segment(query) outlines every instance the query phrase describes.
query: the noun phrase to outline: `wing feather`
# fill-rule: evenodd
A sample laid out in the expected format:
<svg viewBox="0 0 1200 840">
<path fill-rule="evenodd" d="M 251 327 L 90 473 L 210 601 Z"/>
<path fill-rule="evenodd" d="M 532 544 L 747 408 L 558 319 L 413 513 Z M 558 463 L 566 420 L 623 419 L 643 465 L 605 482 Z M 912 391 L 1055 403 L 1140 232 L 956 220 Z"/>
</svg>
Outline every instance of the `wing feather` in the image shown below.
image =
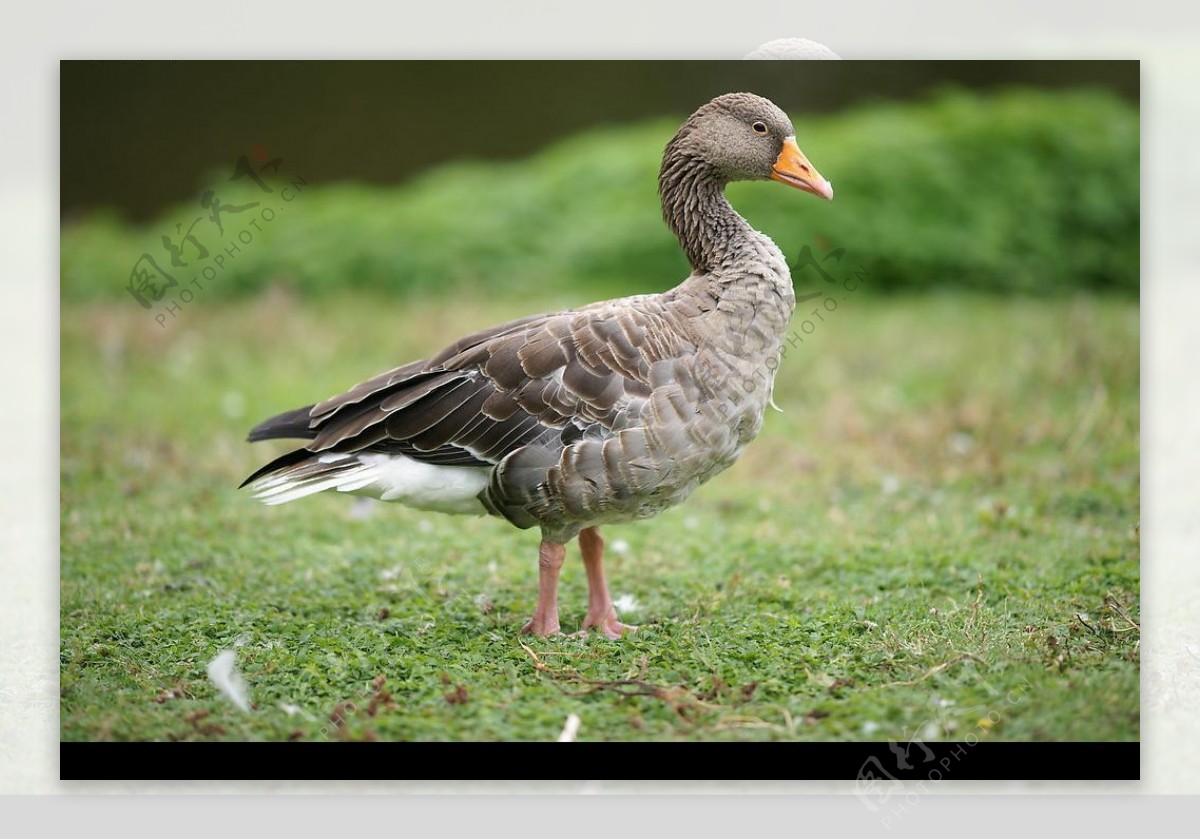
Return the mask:
<svg viewBox="0 0 1200 840">
<path fill-rule="evenodd" d="M 256 427 L 257 439 L 286 436 L 313 437 L 310 444 L 280 462 L 280 470 L 304 469 L 303 453 L 372 451 L 399 453 L 427 463 L 454 465 L 497 465 L 521 449 L 537 449 L 538 455 L 512 465 L 514 475 L 555 458 L 571 443 L 594 440 L 571 454 L 572 467 L 625 476 L 638 476 L 645 451 L 645 434 L 626 435 L 648 409 L 656 415 L 681 415 L 688 408 L 674 395 L 656 393 L 671 373 L 662 364 L 694 352 L 684 329 L 664 327 L 663 304 L 643 296 L 565 312 L 522 319 L 466 336 L 429 359 L 396 367 L 310 408 L 306 430 L 302 408 Z M 587 489 L 579 503 L 594 503 L 595 489 Z"/>
</svg>

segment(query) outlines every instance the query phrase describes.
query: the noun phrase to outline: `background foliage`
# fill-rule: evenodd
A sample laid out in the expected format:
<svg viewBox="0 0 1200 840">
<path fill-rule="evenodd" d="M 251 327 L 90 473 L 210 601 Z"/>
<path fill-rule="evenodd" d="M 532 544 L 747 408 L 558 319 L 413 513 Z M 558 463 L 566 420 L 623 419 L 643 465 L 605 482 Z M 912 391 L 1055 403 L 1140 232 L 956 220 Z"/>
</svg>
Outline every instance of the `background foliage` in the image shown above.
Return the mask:
<svg viewBox="0 0 1200 840">
<path fill-rule="evenodd" d="M 832 206 L 768 184 L 735 184 L 728 190 L 735 206 L 791 256 L 815 236 L 853 251 L 872 271 L 874 289 L 966 288 L 1051 294 L 1080 289 L 1113 290 L 1134 294 L 1138 289 L 1139 179 L 1139 120 L 1134 108 L 1106 93 L 1024 91 L 990 95 L 946 93 L 920 104 L 875 104 L 838 115 L 804 120 L 797 125 L 801 147 L 838 191 Z M 279 283 L 311 297 L 339 293 L 348 288 L 396 293 L 485 290 L 489 294 L 565 296 L 577 300 L 666 289 L 687 273 L 686 261 L 659 218 L 655 184 L 662 147 L 679 123 L 673 118 L 625 128 L 586 132 L 517 163 L 455 163 L 437 167 L 399 190 L 351 184 L 310 184 L 221 271 L 214 293 L 232 299 Z M 133 260 L 195 214 L 193 203 L 175 207 L 147 226 L 129 226 L 112 215 L 85 218 L 65 225 L 62 243 L 63 298 L 78 300 L 122 296 Z M 252 186 L 227 183 L 227 168 L 208 179 L 230 203 L 255 198 Z"/>
</svg>

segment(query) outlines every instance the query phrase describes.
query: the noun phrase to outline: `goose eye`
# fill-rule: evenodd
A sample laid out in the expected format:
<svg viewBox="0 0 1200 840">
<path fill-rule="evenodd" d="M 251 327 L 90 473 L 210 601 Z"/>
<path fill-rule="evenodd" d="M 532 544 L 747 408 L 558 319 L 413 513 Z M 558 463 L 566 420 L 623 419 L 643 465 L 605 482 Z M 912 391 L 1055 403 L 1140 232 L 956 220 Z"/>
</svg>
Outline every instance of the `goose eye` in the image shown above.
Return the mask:
<svg viewBox="0 0 1200 840">
<path fill-rule="evenodd" d="M 767 134 L 767 129 L 766 124 L 760 121 L 753 122 L 752 128 L 756 133 L 761 134 Z"/>
</svg>

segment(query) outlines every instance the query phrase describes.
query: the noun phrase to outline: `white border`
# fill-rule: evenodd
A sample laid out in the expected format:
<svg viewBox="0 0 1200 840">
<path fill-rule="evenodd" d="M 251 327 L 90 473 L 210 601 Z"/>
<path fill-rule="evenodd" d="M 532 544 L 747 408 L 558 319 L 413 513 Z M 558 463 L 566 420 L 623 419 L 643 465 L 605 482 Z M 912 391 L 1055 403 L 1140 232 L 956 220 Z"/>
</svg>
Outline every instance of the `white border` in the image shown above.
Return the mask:
<svg viewBox="0 0 1200 840">
<path fill-rule="evenodd" d="M 1200 338 L 1192 323 L 1200 303 L 1192 199 L 1200 190 L 1200 103 L 1191 86 L 1200 75 L 1198 12 L 1169 2 L 964 4 L 956 2 L 785 3 L 749 0 L 732 3 L 485 3 L 478 0 L 416 5 L 375 2 L 256 4 L 215 0 L 200 5 L 64 2 L 22 6 L 0 35 L 5 124 L 0 139 L 0 236 L 3 240 L 0 371 L 7 397 L 0 415 L 0 439 L 8 445 L 0 482 L 0 699 L 0 789 L 20 793 L 81 793 L 128 789 L 182 792 L 315 790 L 304 785 L 175 785 L 79 786 L 57 783 L 57 130 L 58 58 L 307 57 L 735 58 L 779 36 L 807 36 L 850 58 L 1142 58 L 1144 82 L 1143 469 L 1143 621 L 1145 632 L 1143 725 L 1143 794 L 1200 791 L 1200 723 L 1194 713 L 1196 693 L 1160 692 L 1164 679 L 1179 679 L 1186 644 L 1200 651 L 1200 565 L 1194 556 L 1200 529 L 1197 458 L 1200 448 L 1200 392 L 1194 381 Z M 338 799 L 121 799 L 75 796 L 64 809 L 48 798 L 0 802 L 0 832 L 142 836 L 230 831 L 299 836 L 326 834 L 517 832 L 527 836 L 675 831 L 695 837 L 719 833 L 879 833 L 855 798 L 664 800 L 557 800 L 551 803 L 494 798 L 463 808 L 446 799 L 364 800 L 349 804 Z M 1019 797 L 1022 802 L 930 795 L 900 835 L 1046 830 L 1069 812 L 1066 828 L 1091 837 L 1156 831 L 1167 836 L 1195 820 L 1188 803 L 1102 798 Z M 578 783 L 468 784 L 497 792 L 578 791 Z M 1130 786 L 1042 785 L 1040 791 L 1130 790 Z M 428 786 L 395 784 L 341 789 L 418 793 Z M 685 789 L 738 792 L 743 785 L 714 783 Z M 794 783 L 794 790 L 845 790 L 843 785 Z M 1014 786 L 963 785 L 954 791 L 1014 790 Z M 642 792 L 678 787 L 639 785 Z M 1163 821 L 1179 806 L 1179 821 Z M 754 788 L 778 792 L 780 783 Z"/>
</svg>

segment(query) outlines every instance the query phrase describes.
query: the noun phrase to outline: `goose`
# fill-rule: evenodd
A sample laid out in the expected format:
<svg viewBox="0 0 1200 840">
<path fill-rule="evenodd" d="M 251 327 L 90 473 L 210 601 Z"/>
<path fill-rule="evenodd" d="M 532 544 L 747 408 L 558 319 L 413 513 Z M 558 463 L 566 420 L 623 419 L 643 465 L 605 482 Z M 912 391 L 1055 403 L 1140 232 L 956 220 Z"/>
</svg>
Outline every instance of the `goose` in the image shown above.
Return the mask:
<svg viewBox="0 0 1200 840">
<path fill-rule="evenodd" d="M 327 400 L 272 416 L 249 432 L 248 442 L 293 438 L 307 443 L 265 465 L 243 481 L 264 504 L 281 504 L 327 490 L 364 495 L 424 510 L 500 517 L 520 529 L 540 528 L 539 589 L 533 616 L 521 629 L 538 637 L 560 633 L 557 587 L 567 542 L 577 536 L 589 589 L 583 628 L 614 640 L 637 629 L 620 621 L 605 580 L 601 526 L 648 518 L 685 500 L 695 489 L 732 464 L 760 430 L 795 299 L 787 263 L 772 239 L 754 229 L 729 204 L 723 190 L 729 182 L 771 180 L 832 200 L 833 190 L 797 146 L 793 124 L 772 101 L 744 92 L 713 98 L 688 118 L 665 147 L 658 178 L 662 215 L 690 261 L 691 273 L 677 286 L 663 293 L 637 295 L 515 320 L 459 338 L 434 356 L 394 368 Z"/>
</svg>

